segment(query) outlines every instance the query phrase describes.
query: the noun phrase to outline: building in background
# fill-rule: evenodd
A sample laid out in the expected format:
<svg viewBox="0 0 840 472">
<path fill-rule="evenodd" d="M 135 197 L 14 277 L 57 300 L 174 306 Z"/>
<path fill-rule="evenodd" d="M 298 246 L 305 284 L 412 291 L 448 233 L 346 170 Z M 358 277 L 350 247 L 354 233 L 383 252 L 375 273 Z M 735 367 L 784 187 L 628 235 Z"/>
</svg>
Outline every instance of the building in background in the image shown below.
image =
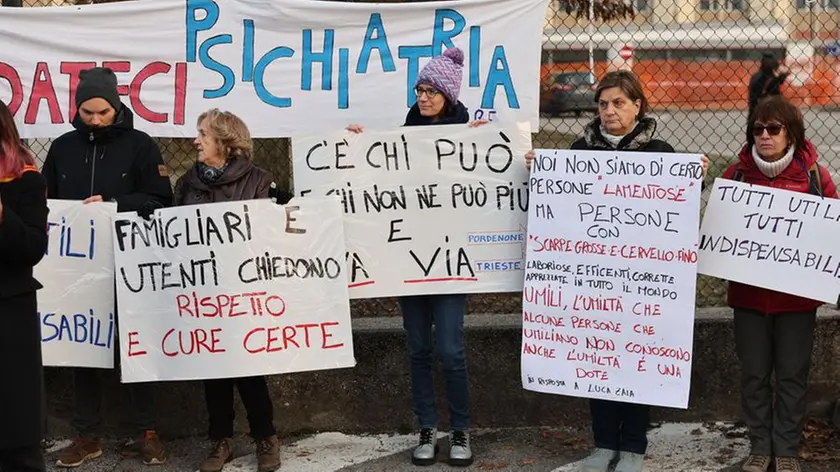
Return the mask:
<svg viewBox="0 0 840 472">
<path fill-rule="evenodd" d="M 633 0 L 637 12 L 635 17 L 606 23 L 596 21 L 593 36 L 596 77 L 614 68 L 630 68 L 642 78 L 653 106 L 657 108 L 745 109 L 747 105 L 747 86 L 750 77 L 757 69 L 762 54 L 771 53 L 783 60 L 792 73 L 784 88 L 785 95 L 802 105 L 811 106 L 837 105 L 840 100 L 840 65 L 836 58 L 840 51 L 837 39 L 840 22 L 840 0 L 785 0 L 778 2 L 751 2 L 744 0 Z M 565 13 L 565 0 L 552 0 L 547 14 L 543 50 L 543 88 L 547 91 L 558 71 L 589 71 L 587 18 Z"/>
</svg>

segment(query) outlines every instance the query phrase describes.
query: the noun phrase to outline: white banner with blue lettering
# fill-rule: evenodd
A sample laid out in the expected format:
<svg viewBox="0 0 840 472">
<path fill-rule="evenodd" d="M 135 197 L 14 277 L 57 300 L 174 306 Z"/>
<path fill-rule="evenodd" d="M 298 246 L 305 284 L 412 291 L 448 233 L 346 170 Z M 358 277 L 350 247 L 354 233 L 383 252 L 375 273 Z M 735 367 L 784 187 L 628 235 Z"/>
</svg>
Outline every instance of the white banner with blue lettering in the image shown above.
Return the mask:
<svg viewBox="0 0 840 472">
<path fill-rule="evenodd" d="M 116 72 L 122 101 L 133 111 L 135 126 L 157 137 L 194 136 L 196 118 L 205 110 L 216 107 L 237 113 L 247 122 L 254 137 L 289 137 L 295 134 L 342 128 L 348 123 L 363 122 L 370 126 L 388 126 L 401 122 L 414 100 L 413 89 L 417 73 L 430 58 L 455 45 L 465 53 L 461 99 L 474 118 L 485 118 L 509 124 L 527 121 L 537 130 L 541 49 L 547 0 L 467 0 L 392 4 L 297 0 L 141 0 L 82 6 L 0 9 L 0 29 L 3 33 L 3 53 L 0 57 L 0 99 L 9 104 L 25 138 L 55 137 L 70 129 L 76 110 L 74 99 L 80 71 L 93 66 L 108 66 Z"/>
<path fill-rule="evenodd" d="M 113 242 L 110 230 L 112 219 L 116 214 L 116 204 L 107 202 L 84 204 L 79 201 L 49 200 L 49 243 L 44 257 L 34 270 L 34 276 L 44 287 L 38 291 L 38 308 L 41 321 L 43 362 L 45 366 L 66 366 L 100 368 L 114 368 L 115 307 L 114 264 Z"/>
</svg>

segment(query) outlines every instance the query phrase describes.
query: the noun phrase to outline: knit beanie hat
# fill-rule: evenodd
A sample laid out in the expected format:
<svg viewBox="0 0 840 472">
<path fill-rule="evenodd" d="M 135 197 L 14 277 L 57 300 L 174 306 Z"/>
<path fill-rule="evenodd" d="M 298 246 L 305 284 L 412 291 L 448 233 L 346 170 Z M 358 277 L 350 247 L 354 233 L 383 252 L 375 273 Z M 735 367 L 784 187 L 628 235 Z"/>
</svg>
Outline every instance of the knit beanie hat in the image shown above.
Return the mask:
<svg viewBox="0 0 840 472">
<path fill-rule="evenodd" d="M 77 108 L 86 101 L 95 98 L 101 98 L 105 100 L 118 112 L 121 107 L 121 102 L 117 90 L 117 77 L 111 68 L 94 67 L 96 68 L 87 69 L 80 72 L 80 80 L 76 88 L 75 101 Z"/>
<path fill-rule="evenodd" d="M 454 47 L 446 50 L 442 55 L 434 57 L 423 67 L 418 76 L 415 87 L 420 84 L 425 84 L 430 85 L 444 94 L 453 105 L 457 102 L 461 89 L 464 55 L 461 49 Z"/>
</svg>

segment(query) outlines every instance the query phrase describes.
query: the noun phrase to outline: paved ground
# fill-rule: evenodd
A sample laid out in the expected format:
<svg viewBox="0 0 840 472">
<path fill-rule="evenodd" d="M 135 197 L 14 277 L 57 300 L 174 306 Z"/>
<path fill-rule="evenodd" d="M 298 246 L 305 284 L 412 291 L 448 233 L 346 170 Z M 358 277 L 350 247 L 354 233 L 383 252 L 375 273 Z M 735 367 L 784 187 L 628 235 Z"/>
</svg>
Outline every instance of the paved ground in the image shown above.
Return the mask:
<svg viewBox="0 0 840 472">
<path fill-rule="evenodd" d="M 282 472 L 392 472 L 426 470 L 430 472 L 455 470 L 444 463 L 448 448 L 445 435 L 440 436 L 441 451 L 438 464 L 423 469 L 410 465 L 408 452 L 416 440 L 414 436 L 394 435 L 351 436 L 338 433 L 323 433 L 284 442 Z M 487 471 L 576 472 L 590 445 L 588 431 L 574 431 L 528 428 L 527 429 L 483 430 L 474 432 L 473 444 L 476 460 L 475 465 L 461 470 Z M 652 429 L 649 434 L 650 443 L 646 472 L 736 472 L 749 449 L 743 430 L 731 425 L 665 424 Z M 116 443 L 108 443 L 105 457 L 79 467 L 78 472 L 122 472 L 146 470 L 160 472 L 196 470 L 207 445 L 202 439 L 188 439 L 168 443 L 170 459 L 166 465 L 150 469 L 133 460 L 122 460 L 116 452 Z M 246 438 L 238 438 L 235 452 L 238 458 L 224 468 L 228 472 L 243 472 L 257 470 L 251 445 Z M 837 454 L 825 454 L 816 461 L 805 464 L 804 472 L 840 471 L 840 463 L 826 459 Z M 50 449 L 48 460 L 54 464 L 56 450 L 68 441 L 57 441 Z M 49 471 L 61 470 L 51 465 Z"/>
</svg>

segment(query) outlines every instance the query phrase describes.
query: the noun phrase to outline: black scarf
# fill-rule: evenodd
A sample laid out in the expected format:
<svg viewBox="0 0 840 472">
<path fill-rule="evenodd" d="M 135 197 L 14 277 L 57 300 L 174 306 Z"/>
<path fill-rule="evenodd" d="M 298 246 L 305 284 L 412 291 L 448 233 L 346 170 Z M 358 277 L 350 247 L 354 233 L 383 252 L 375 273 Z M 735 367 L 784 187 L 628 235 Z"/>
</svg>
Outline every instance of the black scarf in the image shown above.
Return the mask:
<svg viewBox="0 0 840 472">
<path fill-rule="evenodd" d="M 224 165 L 220 168 L 211 167 L 201 162 L 197 163 L 198 178 L 206 185 L 211 186 L 215 184 L 223 175 L 230 163 L 230 160 L 227 160 Z"/>
<path fill-rule="evenodd" d="M 653 138 L 656 128 L 656 122 L 653 118 L 645 117 L 639 120 L 635 128 L 628 134 L 615 146 L 604 137 L 601 131 L 601 119 L 597 118 L 588 124 L 585 129 L 583 135 L 587 145 L 590 149 L 597 150 L 635 150 L 645 148 Z"/>
<path fill-rule="evenodd" d="M 459 101 L 453 106 L 449 106 L 441 118 L 434 119 L 421 115 L 418 105 L 415 103 L 407 114 L 404 126 L 442 125 L 455 124 L 464 124 L 470 121 L 469 113 L 466 107 Z"/>
</svg>

